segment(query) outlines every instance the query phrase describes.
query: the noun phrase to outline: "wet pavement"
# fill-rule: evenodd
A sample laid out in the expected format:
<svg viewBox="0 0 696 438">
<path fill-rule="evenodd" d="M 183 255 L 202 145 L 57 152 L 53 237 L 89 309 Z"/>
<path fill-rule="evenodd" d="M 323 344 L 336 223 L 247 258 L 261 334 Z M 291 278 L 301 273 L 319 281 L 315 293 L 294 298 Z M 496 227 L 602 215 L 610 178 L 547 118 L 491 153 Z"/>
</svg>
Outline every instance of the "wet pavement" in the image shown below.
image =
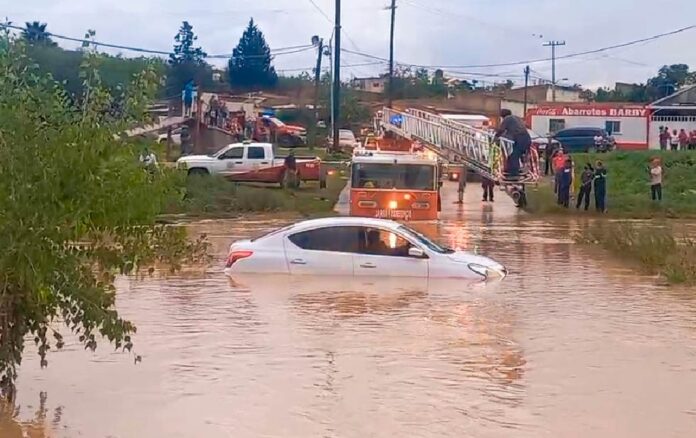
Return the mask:
<svg viewBox="0 0 696 438">
<path fill-rule="evenodd" d="M 666 288 L 600 252 L 573 244 L 571 234 L 578 225 L 571 221 L 536 220 L 520 215 L 506 195 L 499 193 L 495 204 L 481 203 L 479 185 L 468 185 L 465 206 L 455 206 L 456 186 L 447 184 L 443 194 L 444 211 L 440 222 L 416 225 L 420 230 L 448 245 L 474 250 L 502 261 L 512 272 L 504 282 L 485 285 L 450 281 L 321 279 L 275 276 L 228 279 L 220 268 L 230 241 L 280 226 L 279 220 L 209 221 L 192 224 L 191 231 L 209 233 L 217 260 L 208 269 L 192 269 L 172 278 L 121 278 L 118 282 L 118 309 L 138 325 L 135 350 L 144 360 L 136 365 L 131 354 L 114 353 L 103 343 L 94 355 L 69 339 L 63 352 L 49 354 L 49 368 L 42 370 L 31 348 L 21 368 L 17 420 L 0 415 L 0 438 L 20 437 L 18 423 L 45 424 L 53 437 L 458 437 L 687 437 L 696 435 L 696 293 L 690 289 Z"/>
</svg>

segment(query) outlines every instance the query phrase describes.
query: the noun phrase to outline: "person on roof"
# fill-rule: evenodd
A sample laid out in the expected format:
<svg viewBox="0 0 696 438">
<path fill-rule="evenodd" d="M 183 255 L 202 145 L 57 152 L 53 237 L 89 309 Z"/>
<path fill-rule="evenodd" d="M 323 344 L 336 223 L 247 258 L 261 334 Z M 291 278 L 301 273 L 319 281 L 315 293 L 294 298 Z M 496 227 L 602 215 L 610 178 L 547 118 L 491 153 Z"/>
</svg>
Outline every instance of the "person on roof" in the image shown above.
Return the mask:
<svg viewBox="0 0 696 438">
<path fill-rule="evenodd" d="M 506 138 L 514 142 L 512 150 L 507 159 L 506 170 L 507 176 L 513 178 L 518 177 L 520 172 L 520 161 L 524 155 L 528 152 L 531 146 L 531 137 L 524 122 L 521 118 L 512 115 L 512 112 L 508 109 L 502 109 L 500 113 L 502 121 L 494 136 L 494 142 L 501 137 Z"/>
</svg>

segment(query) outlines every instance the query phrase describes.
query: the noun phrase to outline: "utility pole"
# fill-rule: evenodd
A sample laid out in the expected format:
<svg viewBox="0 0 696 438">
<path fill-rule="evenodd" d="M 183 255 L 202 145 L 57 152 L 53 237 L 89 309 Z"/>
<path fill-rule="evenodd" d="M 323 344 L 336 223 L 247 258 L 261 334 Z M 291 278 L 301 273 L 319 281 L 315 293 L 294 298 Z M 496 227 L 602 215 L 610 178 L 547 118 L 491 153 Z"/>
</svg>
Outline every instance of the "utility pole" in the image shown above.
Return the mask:
<svg viewBox="0 0 696 438">
<path fill-rule="evenodd" d="M 321 64 L 324 50 L 323 39 L 317 36 L 312 37 L 312 43 L 317 46 L 318 52 L 316 68 L 315 73 L 315 85 L 314 108 L 314 115 L 315 113 L 313 131 L 315 132 L 315 136 L 314 143 L 317 143 L 319 139 L 318 133 L 319 109 L 319 95 L 320 91 L 321 71 Z"/>
<path fill-rule="evenodd" d="M 525 118 L 527 114 L 528 98 L 528 86 L 530 71 L 530 67 L 526 66 L 524 70 L 525 79 L 524 92 L 524 107 L 523 114 Z"/>
<path fill-rule="evenodd" d="M 556 46 L 564 46 L 566 45 L 565 41 L 549 41 L 543 45 L 546 47 L 551 47 L 552 55 L 552 101 L 555 102 L 556 100 L 556 69 L 555 65 L 556 55 Z"/>
<path fill-rule="evenodd" d="M 392 109 L 393 98 L 393 94 L 394 58 L 394 46 L 395 24 L 396 0 L 391 0 L 391 17 L 390 40 L 390 47 L 389 70 L 389 79 L 388 102 L 388 107 Z"/>
<path fill-rule="evenodd" d="M 333 112 L 333 150 L 337 151 L 339 148 L 340 107 L 340 89 L 341 85 L 340 76 L 341 63 L 340 65 L 341 45 L 341 0 L 335 0 L 335 19 L 334 42 L 333 54 L 334 58 L 334 79 L 333 88 L 334 92 L 332 114 Z"/>
</svg>

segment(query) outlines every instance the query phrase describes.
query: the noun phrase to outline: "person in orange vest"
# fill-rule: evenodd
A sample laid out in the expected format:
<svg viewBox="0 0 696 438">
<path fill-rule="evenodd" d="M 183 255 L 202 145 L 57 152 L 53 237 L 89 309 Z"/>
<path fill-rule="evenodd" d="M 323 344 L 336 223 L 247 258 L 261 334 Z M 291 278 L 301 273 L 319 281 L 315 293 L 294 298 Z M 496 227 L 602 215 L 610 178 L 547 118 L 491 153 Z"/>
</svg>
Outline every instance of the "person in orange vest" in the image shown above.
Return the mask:
<svg viewBox="0 0 696 438">
<path fill-rule="evenodd" d="M 554 172 L 554 193 L 558 194 L 558 190 L 560 185 L 561 174 L 565 166 L 566 158 L 567 158 L 564 152 L 562 147 L 555 152 L 552 161 Z"/>
</svg>

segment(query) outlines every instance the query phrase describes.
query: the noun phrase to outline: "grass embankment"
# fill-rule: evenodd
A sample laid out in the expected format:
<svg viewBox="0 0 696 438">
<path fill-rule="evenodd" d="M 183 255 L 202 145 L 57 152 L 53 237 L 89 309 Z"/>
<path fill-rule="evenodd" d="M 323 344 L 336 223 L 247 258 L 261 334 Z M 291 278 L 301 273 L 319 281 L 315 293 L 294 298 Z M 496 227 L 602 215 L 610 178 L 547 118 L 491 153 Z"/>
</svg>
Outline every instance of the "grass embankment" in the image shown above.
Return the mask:
<svg viewBox="0 0 696 438">
<path fill-rule="evenodd" d="M 696 151 L 671 152 L 653 151 L 638 151 L 634 152 L 614 152 L 606 154 L 572 154 L 575 162 L 576 196 L 581 174 L 586 163 L 594 163 L 598 160 L 603 161 L 608 171 L 607 186 L 607 205 L 609 215 L 617 217 L 643 218 L 664 217 L 696 217 Z M 553 191 L 553 179 L 544 179 L 538 187 L 528 189 L 528 212 L 536 214 L 579 214 L 573 206 L 570 211 L 558 206 Z M 661 157 L 663 165 L 663 201 L 659 203 L 651 201 L 648 164 L 652 157 Z M 594 210 L 594 192 L 590 209 Z"/>
<path fill-rule="evenodd" d="M 696 284 L 696 241 L 688 238 L 679 239 L 675 237 L 675 232 L 670 228 L 658 228 L 650 226 L 635 226 L 630 224 L 612 223 L 599 223 L 584 229 L 575 236 L 577 242 L 599 246 L 625 259 L 635 261 L 648 273 L 661 276 L 668 282 L 674 284 Z"/>
<path fill-rule="evenodd" d="M 330 215 L 347 180 L 338 173 L 327 177 L 327 188 L 321 189 L 318 182 L 303 183 L 299 189 L 284 189 L 270 185 L 236 184 L 217 176 L 192 176 L 185 179 L 182 188 L 184 195 L 182 200 L 170 206 L 167 210 L 167 214 L 183 214 L 191 217 L 208 218 L 216 218 L 233 217 L 243 213 L 287 213 L 307 217 Z"/>
</svg>

